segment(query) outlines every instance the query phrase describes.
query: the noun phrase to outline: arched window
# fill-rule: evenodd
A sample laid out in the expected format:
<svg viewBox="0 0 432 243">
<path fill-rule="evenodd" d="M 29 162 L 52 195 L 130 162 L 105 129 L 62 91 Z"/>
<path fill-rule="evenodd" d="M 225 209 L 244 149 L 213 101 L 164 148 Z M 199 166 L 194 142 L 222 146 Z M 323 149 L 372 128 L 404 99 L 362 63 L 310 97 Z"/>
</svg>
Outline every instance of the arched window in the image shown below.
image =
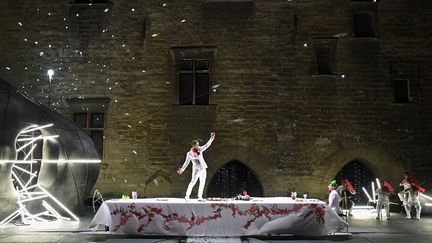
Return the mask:
<svg viewBox="0 0 432 243">
<path fill-rule="evenodd" d="M 235 160 L 227 163 L 223 166 L 217 170 L 210 183 L 207 192 L 207 197 L 232 197 L 240 193 L 245 190 L 252 197 L 256 196 L 260 197 L 263 196 L 263 190 L 261 185 L 255 173 L 242 163 L 239 161 Z"/>
<path fill-rule="evenodd" d="M 341 179 L 346 179 L 350 181 L 356 190 L 357 192 L 353 199 L 356 204 L 365 205 L 368 203 L 368 197 L 363 193 L 362 187 L 366 187 L 365 188 L 372 197 L 372 189 L 371 182 L 375 182 L 376 177 L 374 174 L 365 164 L 358 160 L 353 160 L 344 166 L 337 174 L 335 178 L 340 185 Z"/>
</svg>

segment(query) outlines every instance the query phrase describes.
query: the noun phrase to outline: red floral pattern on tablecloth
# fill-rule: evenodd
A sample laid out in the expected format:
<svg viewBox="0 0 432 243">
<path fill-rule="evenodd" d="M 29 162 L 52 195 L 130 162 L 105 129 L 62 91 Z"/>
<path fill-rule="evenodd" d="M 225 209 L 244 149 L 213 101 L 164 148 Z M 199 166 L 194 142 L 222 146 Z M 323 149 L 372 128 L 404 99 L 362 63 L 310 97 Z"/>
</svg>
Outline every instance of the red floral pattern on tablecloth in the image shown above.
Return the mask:
<svg viewBox="0 0 432 243">
<path fill-rule="evenodd" d="M 112 230 L 117 231 L 123 226 L 134 216 L 138 218 L 140 222 L 145 221 L 139 225 L 137 232 L 140 233 L 152 222 L 154 217 L 158 216 L 164 219 L 162 225 L 163 229 L 168 231 L 171 229 L 170 224 L 172 222 L 176 222 L 187 225 L 187 231 L 206 222 L 217 220 L 222 218 L 221 212 L 224 210 L 231 210 L 231 214 L 233 217 L 240 216 L 247 216 L 252 217 L 242 226 L 247 229 L 259 218 L 264 217 L 271 221 L 272 216 L 286 216 L 293 213 L 296 213 L 303 209 L 308 210 L 303 219 L 314 215 L 318 223 L 324 223 L 325 209 L 325 205 L 309 204 L 295 204 L 291 209 L 285 208 L 279 208 L 278 205 L 274 204 L 270 207 L 262 205 L 252 204 L 247 210 L 241 210 L 236 204 L 211 204 L 213 211 L 209 216 L 197 216 L 192 213 L 191 216 L 181 215 L 177 213 L 165 214 L 162 209 L 148 205 L 143 206 L 138 210 L 134 202 L 125 208 L 121 207 L 112 210 L 111 215 L 115 216 L 120 214 L 120 222 Z"/>
</svg>

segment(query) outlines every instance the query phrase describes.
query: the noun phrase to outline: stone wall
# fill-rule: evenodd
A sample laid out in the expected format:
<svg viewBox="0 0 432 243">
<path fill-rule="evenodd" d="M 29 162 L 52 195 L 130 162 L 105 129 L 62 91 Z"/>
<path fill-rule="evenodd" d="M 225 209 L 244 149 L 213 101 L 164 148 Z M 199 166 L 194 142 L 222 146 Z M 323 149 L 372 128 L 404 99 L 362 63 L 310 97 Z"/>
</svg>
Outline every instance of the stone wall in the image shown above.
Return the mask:
<svg viewBox="0 0 432 243">
<path fill-rule="evenodd" d="M 106 97 L 111 99 L 107 112 L 106 122 L 103 167 L 96 188 L 105 194 L 117 195 L 134 190 L 147 196 L 182 196 L 190 177 L 190 170 L 180 177 L 175 172 L 182 162 L 191 140 L 198 137 L 206 141 L 211 131 L 217 132 L 216 140 L 206 154 L 209 181 L 217 169 L 231 160 L 239 160 L 257 173 L 266 196 L 285 195 L 290 187 L 319 196 L 326 195 L 326 185 L 346 163 L 356 159 L 362 160 L 380 177 L 396 183 L 404 170 L 412 171 L 431 188 L 432 128 L 432 96 L 431 45 L 432 2 L 399 0 L 357 3 L 345 0 L 316 1 L 257 0 L 252 4 L 225 3 L 206 4 L 204 0 L 184 1 L 155 1 L 119 0 L 107 5 L 72 5 L 67 1 L 6 0 L 0 2 L 0 75 L 24 91 L 44 102 L 48 101 L 47 69 L 54 68 L 55 72 L 51 94 L 52 107 L 70 117 L 67 99 L 79 97 L 87 98 Z M 177 84 L 173 48 L 210 47 L 215 49 L 211 83 L 221 85 L 211 94 L 209 106 L 178 106 Z M 376 13 L 377 36 L 370 38 L 352 38 L 352 14 L 358 10 Z M 334 51 L 334 75 L 316 75 L 315 46 L 330 46 Z M 396 78 L 409 78 L 413 103 L 395 104 L 392 81 Z"/>
</svg>

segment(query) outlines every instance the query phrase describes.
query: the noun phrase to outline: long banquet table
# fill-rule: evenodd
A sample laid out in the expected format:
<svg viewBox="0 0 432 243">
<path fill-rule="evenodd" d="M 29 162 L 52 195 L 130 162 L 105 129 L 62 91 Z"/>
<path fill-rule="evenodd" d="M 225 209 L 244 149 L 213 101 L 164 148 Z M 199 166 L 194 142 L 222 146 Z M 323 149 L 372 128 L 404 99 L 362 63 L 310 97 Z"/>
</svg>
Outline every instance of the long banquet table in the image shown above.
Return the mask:
<svg viewBox="0 0 432 243">
<path fill-rule="evenodd" d="M 188 201 L 177 198 L 161 198 L 126 200 L 109 200 L 104 202 L 95 215 L 90 225 L 93 230 L 97 229 L 99 225 L 107 225 L 112 233 L 131 235 L 145 235 L 149 234 L 166 235 L 209 236 L 235 236 L 281 234 L 308 235 L 323 235 L 343 229 L 347 224 L 322 201 L 315 199 L 299 199 L 293 200 L 287 197 L 267 197 L 265 198 L 255 198 L 250 201 L 229 200 L 200 202 L 195 199 Z"/>
</svg>

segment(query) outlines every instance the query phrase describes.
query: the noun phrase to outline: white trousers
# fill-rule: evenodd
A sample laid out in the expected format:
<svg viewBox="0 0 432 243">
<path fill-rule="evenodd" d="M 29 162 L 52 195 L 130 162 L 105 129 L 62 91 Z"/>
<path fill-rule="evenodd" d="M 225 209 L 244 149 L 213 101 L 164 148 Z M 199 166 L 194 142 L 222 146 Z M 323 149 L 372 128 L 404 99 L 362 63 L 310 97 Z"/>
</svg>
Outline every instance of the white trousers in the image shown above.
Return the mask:
<svg viewBox="0 0 432 243">
<path fill-rule="evenodd" d="M 379 201 L 378 199 L 376 207 L 377 211 L 377 216 L 379 217 L 382 206 L 386 207 L 385 208 L 386 213 L 386 217 L 389 218 L 390 216 L 389 207 L 390 209 L 389 205 L 390 205 L 389 201 Z"/>
<path fill-rule="evenodd" d="M 205 185 L 206 178 L 207 174 L 206 169 L 198 168 L 192 170 L 192 177 L 187 189 L 186 193 L 186 197 L 189 197 L 191 193 L 193 188 L 199 179 L 199 181 L 198 198 L 202 198 Z"/>
<path fill-rule="evenodd" d="M 407 217 L 411 217 L 411 210 L 412 206 L 414 206 L 416 210 L 416 218 L 419 219 L 420 219 L 421 211 L 422 209 L 420 201 L 418 197 L 418 194 L 413 193 L 409 191 L 405 192 L 406 191 L 402 191 L 398 193 L 399 198 L 403 201 L 404 206 L 407 216 Z"/>
</svg>

